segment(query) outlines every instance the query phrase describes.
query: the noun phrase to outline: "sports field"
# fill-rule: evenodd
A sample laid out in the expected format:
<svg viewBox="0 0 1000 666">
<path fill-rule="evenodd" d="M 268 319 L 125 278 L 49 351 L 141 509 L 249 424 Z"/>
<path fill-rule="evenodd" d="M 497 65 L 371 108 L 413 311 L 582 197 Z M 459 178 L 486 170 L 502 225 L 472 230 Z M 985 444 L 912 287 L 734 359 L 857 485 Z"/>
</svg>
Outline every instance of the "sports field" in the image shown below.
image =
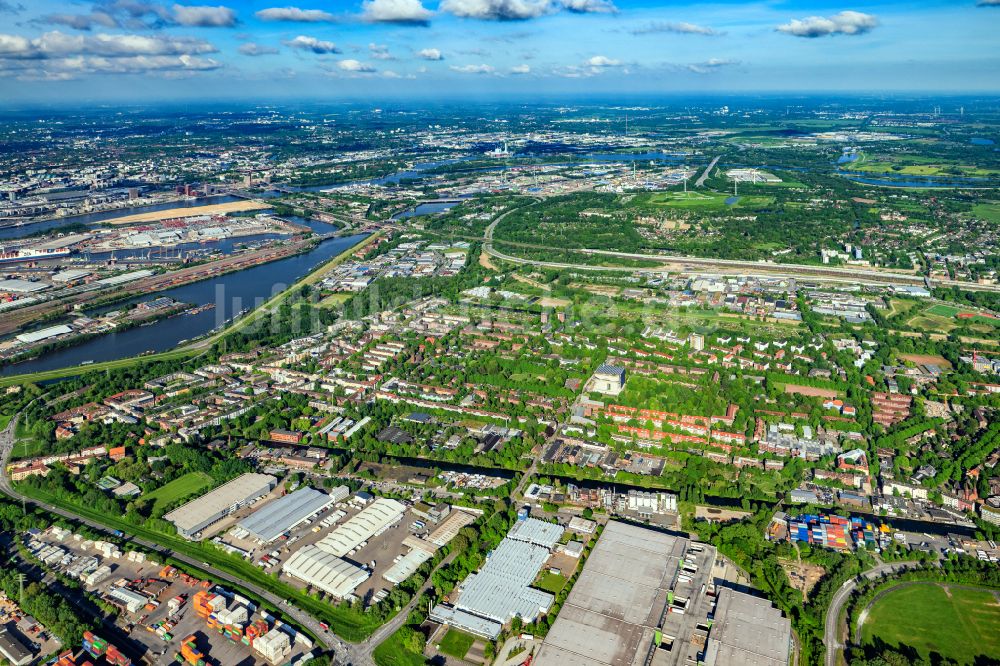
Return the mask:
<svg viewBox="0 0 1000 666">
<path fill-rule="evenodd" d="M 148 494 L 143 498 L 154 502 L 153 509 L 169 506 L 181 498 L 203 491 L 212 485 L 212 480 L 205 472 L 191 472 L 176 479 Z"/>
<path fill-rule="evenodd" d="M 963 664 L 973 664 L 979 656 L 986 655 L 994 658 L 1000 654 L 1000 592 L 983 589 L 969 589 L 939 584 L 918 584 L 894 589 L 876 602 L 862 627 L 862 641 L 868 645 L 878 638 L 893 646 L 905 645 L 917 650 L 925 659 L 934 652 Z"/>
</svg>

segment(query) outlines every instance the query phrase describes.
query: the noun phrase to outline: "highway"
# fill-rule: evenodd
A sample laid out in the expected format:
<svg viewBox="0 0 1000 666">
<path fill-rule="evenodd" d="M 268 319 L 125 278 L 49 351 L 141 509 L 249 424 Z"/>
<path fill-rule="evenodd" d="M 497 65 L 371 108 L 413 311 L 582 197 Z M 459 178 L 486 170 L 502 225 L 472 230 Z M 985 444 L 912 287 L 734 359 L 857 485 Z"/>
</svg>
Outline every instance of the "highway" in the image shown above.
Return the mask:
<svg viewBox="0 0 1000 666">
<path fill-rule="evenodd" d="M 841 586 L 834 595 L 826 615 L 824 635 L 824 644 L 826 648 L 825 666 L 837 666 L 839 651 L 845 647 L 839 640 L 840 616 L 844 606 L 857 586 L 857 577 L 852 577 Z M 872 579 L 918 565 L 918 562 L 897 562 L 878 565 L 860 574 L 868 579 Z"/>
<path fill-rule="evenodd" d="M 626 259 L 664 262 L 662 266 L 650 268 L 640 268 L 624 266 L 606 266 L 546 261 L 515 256 L 495 250 L 493 240 L 494 232 L 499 223 L 516 208 L 502 214 L 485 229 L 484 250 L 492 257 L 518 264 L 565 270 L 657 274 L 676 272 L 693 275 L 702 274 L 712 275 L 729 274 L 758 277 L 809 280 L 828 283 L 874 286 L 925 286 L 924 275 L 860 268 L 842 268 L 831 266 L 812 266 L 801 264 L 782 264 L 754 261 L 695 257 L 679 255 L 630 253 L 582 248 L 573 250 L 581 253 Z M 956 287 L 970 291 L 986 291 L 1000 293 L 1000 285 L 938 279 L 933 281 L 934 286 Z M 546 249 L 532 245 L 538 249 Z"/>
<path fill-rule="evenodd" d="M 715 167 L 721 157 L 721 155 L 715 157 L 702 173 L 695 183 L 695 187 L 702 187 L 705 181 L 709 176 L 711 172 Z"/>
</svg>

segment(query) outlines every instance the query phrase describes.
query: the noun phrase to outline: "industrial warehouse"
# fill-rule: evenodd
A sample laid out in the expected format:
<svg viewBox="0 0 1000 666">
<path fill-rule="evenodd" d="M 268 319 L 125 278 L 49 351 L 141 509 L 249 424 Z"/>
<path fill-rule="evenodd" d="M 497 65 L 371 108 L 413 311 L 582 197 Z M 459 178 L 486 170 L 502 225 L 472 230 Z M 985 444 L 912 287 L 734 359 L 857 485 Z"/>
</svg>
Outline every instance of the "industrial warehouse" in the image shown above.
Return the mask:
<svg viewBox="0 0 1000 666">
<path fill-rule="evenodd" d="M 560 666 L 571 663 L 583 666 L 616 666 L 641 662 L 653 666 L 677 666 L 695 663 L 716 666 L 751 664 L 758 666 L 786 666 L 791 650 L 791 622 L 766 600 L 715 584 L 716 551 L 714 547 L 681 537 L 611 520 L 606 526 L 577 581 L 532 663 L 541 666 Z"/>
<path fill-rule="evenodd" d="M 346 497 L 347 487 L 341 486 L 342 492 L 335 491 L 336 497 L 311 488 L 303 488 L 282 497 L 268 504 L 237 524 L 233 534 L 239 538 L 249 538 L 260 544 L 269 544 L 286 532 L 297 527 L 308 519 L 333 505 L 339 499 Z"/>
<path fill-rule="evenodd" d="M 253 473 L 247 473 L 166 514 L 164 518 L 174 524 L 179 535 L 190 540 L 198 539 L 201 531 L 271 491 L 278 481 L 275 476 Z"/>
<path fill-rule="evenodd" d="M 430 616 L 432 620 L 457 627 L 479 636 L 495 639 L 506 623 L 519 616 L 526 624 L 549 611 L 554 600 L 552 594 L 530 587 L 549 558 L 553 547 L 557 544 L 564 530 L 561 526 L 532 518 L 523 518 L 517 522 L 488 558 L 478 573 L 470 574 L 461 585 L 457 602 L 452 605 L 440 604 L 432 609 Z"/>
<path fill-rule="evenodd" d="M 282 570 L 285 574 L 317 588 L 337 598 L 343 598 L 352 594 L 372 574 L 366 569 L 355 565 L 341 558 L 353 553 L 369 540 L 381 534 L 387 529 L 398 523 L 406 511 L 406 506 L 396 500 L 380 498 L 315 544 L 306 546 L 294 553 L 290 559 L 283 564 Z"/>
</svg>

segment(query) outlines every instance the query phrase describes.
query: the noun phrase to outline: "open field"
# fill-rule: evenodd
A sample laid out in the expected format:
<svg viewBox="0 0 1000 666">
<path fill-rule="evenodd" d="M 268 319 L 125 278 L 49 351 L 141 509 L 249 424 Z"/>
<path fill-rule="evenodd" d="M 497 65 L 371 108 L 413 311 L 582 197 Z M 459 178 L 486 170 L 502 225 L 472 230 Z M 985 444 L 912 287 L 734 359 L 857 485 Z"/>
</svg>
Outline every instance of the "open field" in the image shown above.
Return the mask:
<svg viewBox="0 0 1000 666">
<path fill-rule="evenodd" d="M 233 212 L 240 212 L 266 209 L 272 207 L 268 204 L 250 200 L 242 200 L 227 203 L 193 207 L 183 207 L 135 214 L 109 220 L 109 224 L 118 225 L 147 222 L 153 222 L 176 218 L 190 217 L 202 215 L 218 215 Z"/>
<path fill-rule="evenodd" d="M 979 203 L 973 206 L 972 211 L 973 215 L 993 223 L 1000 223 L 1000 203 L 992 202 L 988 203 Z"/>
<path fill-rule="evenodd" d="M 153 508 L 168 506 L 180 499 L 197 493 L 208 488 L 212 485 L 212 479 L 204 472 L 191 472 L 172 481 L 146 495 L 144 499 L 154 501 Z"/>
<path fill-rule="evenodd" d="M 964 664 L 973 664 L 977 656 L 996 657 L 1000 652 L 1000 603 L 997 598 L 997 592 L 984 589 L 969 589 L 939 584 L 917 584 L 892 590 L 874 604 L 862 628 L 862 641 L 870 645 L 877 637 L 890 645 L 906 645 L 917 650 L 925 659 L 934 652 Z"/>
<path fill-rule="evenodd" d="M 900 354 L 899 357 L 912 363 L 925 365 L 930 364 L 934 364 L 944 368 L 951 368 L 951 363 L 946 359 L 939 355 L 904 354 Z"/>
<path fill-rule="evenodd" d="M 463 659 L 475 641 L 474 637 L 452 628 L 447 633 L 441 641 L 439 648 L 441 652 L 459 659 Z"/>
<path fill-rule="evenodd" d="M 683 208 L 722 208 L 726 206 L 726 202 L 730 197 L 730 193 L 703 192 L 664 192 L 650 195 L 644 202 L 650 205 Z M 773 197 L 763 196 L 741 196 L 733 207 L 746 208 L 759 208 L 773 203 Z"/>
<path fill-rule="evenodd" d="M 374 650 L 373 655 L 375 663 L 379 666 L 424 666 L 427 662 L 422 653 L 415 651 L 415 645 L 411 645 L 414 631 L 407 627 L 403 628 L 394 633 Z"/>
<path fill-rule="evenodd" d="M 784 385 L 784 392 L 786 393 L 825 398 L 837 398 L 841 393 L 835 390 L 829 389 L 791 384 Z"/>
</svg>

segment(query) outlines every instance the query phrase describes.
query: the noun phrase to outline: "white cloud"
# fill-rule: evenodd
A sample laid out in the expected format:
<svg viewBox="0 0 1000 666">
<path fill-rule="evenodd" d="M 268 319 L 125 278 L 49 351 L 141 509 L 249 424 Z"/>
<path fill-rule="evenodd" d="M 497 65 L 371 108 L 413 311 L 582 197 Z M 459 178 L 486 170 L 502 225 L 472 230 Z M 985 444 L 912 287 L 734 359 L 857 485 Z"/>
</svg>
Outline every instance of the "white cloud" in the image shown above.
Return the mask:
<svg viewBox="0 0 1000 666">
<path fill-rule="evenodd" d="M 874 15 L 853 11 L 843 11 L 829 17 L 814 16 L 803 19 L 796 19 L 777 27 L 777 31 L 798 37 L 811 38 L 840 34 L 845 35 L 860 35 L 869 32 L 878 25 L 878 20 Z"/>
<path fill-rule="evenodd" d="M 447 12 L 459 17 L 489 20 L 525 20 L 535 18 L 552 13 L 559 8 L 553 0 L 442 0 L 439 10 Z"/>
<path fill-rule="evenodd" d="M 270 55 L 278 53 L 278 49 L 262 45 L 252 42 L 248 42 L 241 45 L 238 50 L 241 54 L 249 56 L 257 56 Z"/>
<path fill-rule="evenodd" d="M 417 52 L 417 56 L 426 60 L 439 61 L 444 59 L 442 54 L 438 48 L 424 48 Z"/>
<path fill-rule="evenodd" d="M 689 71 L 700 74 L 705 74 L 713 72 L 723 67 L 729 66 L 738 65 L 740 61 L 729 59 L 713 58 L 700 63 L 691 63 L 686 66 Z"/>
<path fill-rule="evenodd" d="M 328 54 L 341 53 L 340 49 L 332 42 L 322 40 L 309 36 L 300 35 L 291 40 L 284 42 L 287 47 L 294 49 L 308 51 L 318 54 Z"/>
<path fill-rule="evenodd" d="M 586 65 L 598 68 L 617 67 L 622 65 L 621 60 L 612 59 L 602 55 L 598 55 L 590 58 L 586 61 Z"/>
<path fill-rule="evenodd" d="M 81 55 L 91 55 L 109 57 L 122 57 L 142 55 L 156 56 L 165 55 L 197 55 L 217 52 L 216 48 L 208 42 L 192 38 L 125 34 L 99 34 L 92 36 L 69 35 L 58 31 L 51 31 L 31 40 L 21 36 L 0 34 L 0 59 L 42 59 Z"/>
<path fill-rule="evenodd" d="M 495 68 L 487 64 L 481 64 L 479 65 L 471 64 L 459 66 L 454 65 L 449 68 L 455 72 L 471 74 L 491 74 L 495 72 Z"/>
<path fill-rule="evenodd" d="M 189 6 L 174 4 L 173 9 L 175 22 L 179 25 L 191 27 L 231 27 L 237 24 L 236 12 L 232 9 L 224 6 Z"/>
<path fill-rule="evenodd" d="M 42 17 L 38 22 L 58 25 L 62 25 L 73 29 L 86 31 L 91 29 L 96 26 L 108 28 L 115 28 L 119 27 L 119 22 L 112 16 L 104 12 L 94 11 L 89 14 L 81 15 L 59 13 L 61 14 L 53 14 Z"/>
<path fill-rule="evenodd" d="M 337 64 L 340 69 L 344 71 L 359 73 L 371 73 L 376 71 L 374 67 L 368 64 L 359 61 L 355 59 L 345 59 L 338 62 Z"/>
<path fill-rule="evenodd" d="M 618 8 L 609 0 L 561 0 L 561 5 L 567 10 L 574 13 L 618 13 Z"/>
<path fill-rule="evenodd" d="M 364 19 L 374 22 L 414 24 L 426 24 L 432 16 L 432 12 L 424 7 L 421 0 L 365 0 L 362 5 L 362 14 Z"/>
<path fill-rule="evenodd" d="M 715 36 L 723 34 L 710 27 L 700 25 L 687 22 L 673 22 L 653 21 L 629 31 L 634 35 L 641 35 L 661 33 L 694 34 L 694 35 Z"/>
<path fill-rule="evenodd" d="M 368 46 L 370 57 L 381 60 L 395 60 L 396 58 L 391 54 L 387 45 L 382 45 L 374 43 L 369 43 Z"/>
<path fill-rule="evenodd" d="M 256 17 L 264 21 L 280 21 L 314 23 L 319 22 L 332 22 L 336 21 L 336 17 L 332 14 L 323 10 L 313 9 L 304 9 L 289 6 L 291 7 L 280 7 L 268 8 L 260 10 L 255 13 Z"/>
<path fill-rule="evenodd" d="M 531 67 L 526 64 L 520 64 L 510 68 L 510 73 L 513 74 L 520 74 L 518 75 L 529 74 L 531 71 Z"/>
</svg>

